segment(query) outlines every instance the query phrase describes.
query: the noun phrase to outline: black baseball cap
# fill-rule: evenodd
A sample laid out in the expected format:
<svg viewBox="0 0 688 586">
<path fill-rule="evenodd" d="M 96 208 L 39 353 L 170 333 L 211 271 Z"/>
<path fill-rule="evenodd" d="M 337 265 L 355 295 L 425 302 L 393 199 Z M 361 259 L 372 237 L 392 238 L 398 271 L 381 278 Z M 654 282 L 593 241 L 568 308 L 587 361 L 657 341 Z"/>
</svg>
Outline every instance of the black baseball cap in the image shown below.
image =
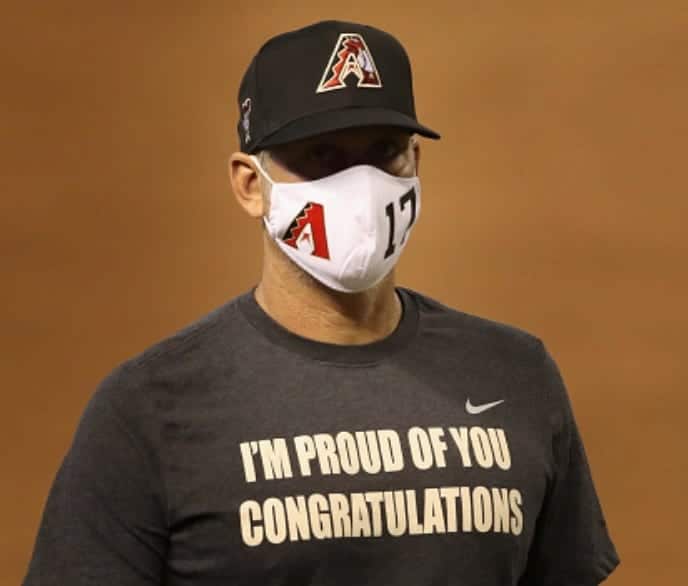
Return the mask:
<svg viewBox="0 0 688 586">
<path fill-rule="evenodd" d="M 410 61 L 401 43 L 390 34 L 371 26 L 328 19 L 269 39 L 253 58 L 241 81 L 238 98 L 239 112 L 238 132 L 241 150 L 247 153 L 340 129 L 374 125 L 386 125 L 402 128 L 426 137 L 438 139 L 441 135 L 416 121 Z"/>
</svg>

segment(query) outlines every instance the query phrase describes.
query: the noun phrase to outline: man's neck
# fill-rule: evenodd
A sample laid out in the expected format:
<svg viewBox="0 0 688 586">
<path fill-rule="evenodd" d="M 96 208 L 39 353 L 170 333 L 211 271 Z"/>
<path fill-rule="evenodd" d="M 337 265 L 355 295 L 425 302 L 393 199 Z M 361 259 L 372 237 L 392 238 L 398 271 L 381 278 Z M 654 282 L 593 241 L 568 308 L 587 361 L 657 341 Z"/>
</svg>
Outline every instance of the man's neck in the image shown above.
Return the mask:
<svg viewBox="0 0 688 586">
<path fill-rule="evenodd" d="M 262 277 L 255 293 L 256 301 L 269 316 L 286 329 L 300 336 L 322 342 L 347 345 L 359 345 L 381 340 L 392 333 L 401 319 L 402 307 L 394 288 L 394 276 L 392 271 L 379 285 L 359 293 L 342 293 L 328 288 L 306 275 L 278 250 L 267 244 L 265 252 Z"/>
</svg>

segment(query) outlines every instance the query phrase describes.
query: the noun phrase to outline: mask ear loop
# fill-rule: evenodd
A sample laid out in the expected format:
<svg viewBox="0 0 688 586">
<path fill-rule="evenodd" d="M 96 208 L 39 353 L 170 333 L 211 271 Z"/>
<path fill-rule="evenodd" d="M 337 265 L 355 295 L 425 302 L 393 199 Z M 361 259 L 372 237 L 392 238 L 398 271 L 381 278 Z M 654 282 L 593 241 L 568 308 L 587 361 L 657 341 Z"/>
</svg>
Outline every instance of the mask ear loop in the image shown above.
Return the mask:
<svg viewBox="0 0 688 586">
<path fill-rule="evenodd" d="M 253 155 L 249 155 L 251 159 L 252 159 L 259 171 L 267 180 L 270 184 L 270 185 L 274 185 L 275 183 L 261 164 L 259 159 L 257 156 Z"/>
</svg>

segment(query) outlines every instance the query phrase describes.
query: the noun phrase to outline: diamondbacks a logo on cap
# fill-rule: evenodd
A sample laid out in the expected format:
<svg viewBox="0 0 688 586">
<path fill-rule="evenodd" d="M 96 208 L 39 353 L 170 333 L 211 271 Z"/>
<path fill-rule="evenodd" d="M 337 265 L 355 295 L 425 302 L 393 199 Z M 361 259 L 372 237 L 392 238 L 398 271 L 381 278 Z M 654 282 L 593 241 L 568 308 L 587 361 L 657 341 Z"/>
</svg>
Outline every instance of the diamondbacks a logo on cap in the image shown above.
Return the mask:
<svg viewBox="0 0 688 586">
<path fill-rule="evenodd" d="M 356 33 L 344 33 L 340 34 L 316 93 L 322 93 L 347 87 L 346 79 L 352 74 L 358 79 L 357 87 L 374 88 L 381 88 L 382 84 L 380 76 L 370 51 L 361 35 Z"/>
<path fill-rule="evenodd" d="M 326 259 L 330 259 L 324 220 L 324 209 L 322 205 L 317 203 L 309 202 L 304 207 L 294 219 L 286 231 L 282 239 L 285 243 L 294 248 L 303 252 Z"/>
</svg>

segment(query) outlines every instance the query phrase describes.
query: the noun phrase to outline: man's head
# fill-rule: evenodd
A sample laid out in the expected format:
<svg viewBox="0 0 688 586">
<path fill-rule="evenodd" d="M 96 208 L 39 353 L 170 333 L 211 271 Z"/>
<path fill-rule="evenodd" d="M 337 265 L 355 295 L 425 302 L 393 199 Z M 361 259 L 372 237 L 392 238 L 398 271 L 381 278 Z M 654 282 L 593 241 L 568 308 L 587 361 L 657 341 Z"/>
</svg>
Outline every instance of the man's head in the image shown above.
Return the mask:
<svg viewBox="0 0 688 586">
<path fill-rule="evenodd" d="M 405 242 L 420 206 L 417 173 L 420 153 L 415 134 L 436 139 L 439 135 L 416 121 L 410 64 L 402 44 L 389 34 L 369 26 L 337 21 L 325 21 L 272 38 L 261 47 L 246 71 L 239 90 L 239 150 L 230 158 L 230 174 L 233 190 L 243 209 L 254 218 L 263 217 L 274 242 L 298 265 L 312 273 L 329 273 L 329 286 L 345 291 L 372 281 L 375 273 L 390 270 Z M 276 185 L 281 193 L 279 203 L 270 199 Z M 336 240 L 334 246 L 326 247 L 327 239 Z M 385 251 L 371 250 L 380 247 L 384 239 Z M 369 237 L 376 231 L 376 245 Z M 354 167 L 353 173 L 340 174 Z M 354 260 L 360 268 L 350 266 Z M 361 249 L 352 253 L 349 247 Z"/>
<path fill-rule="evenodd" d="M 251 192 L 253 166 L 250 159 L 240 154 L 258 154 L 276 180 L 290 182 L 316 179 L 355 164 L 368 163 L 395 175 L 407 176 L 417 169 L 418 147 L 413 134 L 439 139 L 438 133 L 418 123 L 416 119 L 410 61 L 401 43 L 391 35 L 372 26 L 340 21 L 323 21 L 270 38 L 254 56 L 241 81 L 238 98 L 239 113 L 238 130 L 241 151 L 233 155 L 231 168 L 232 184 L 240 193 Z M 267 212 L 256 202 L 245 205 L 245 197 L 239 200 L 250 215 L 259 216 Z"/>
</svg>

